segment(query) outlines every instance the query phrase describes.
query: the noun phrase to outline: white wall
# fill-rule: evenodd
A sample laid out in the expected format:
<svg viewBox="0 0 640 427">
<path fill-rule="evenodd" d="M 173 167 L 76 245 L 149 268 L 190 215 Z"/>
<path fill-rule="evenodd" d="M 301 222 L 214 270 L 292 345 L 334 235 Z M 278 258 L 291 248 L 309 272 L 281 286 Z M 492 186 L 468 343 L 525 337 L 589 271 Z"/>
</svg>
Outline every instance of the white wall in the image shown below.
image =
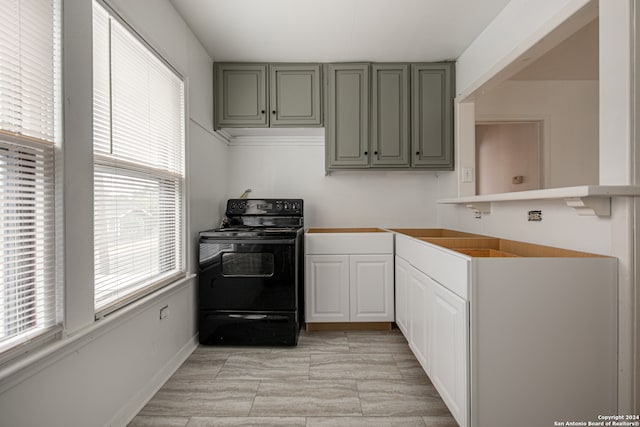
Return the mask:
<svg viewBox="0 0 640 427">
<path fill-rule="evenodd" d="M 189 190 L 189 220 L 190 224 L 188 234 L 190 255 L 189 266 L 192 272 L 197 272 L 198 240 L 198 232 L 217 227 L 224 212 L 227 197 L 228 155 L 228 148 L 225 142 L 213 134 L 211 130 L 204 127 L 192 120 L 190 124 L 190 147 L 187 173 Z"/>
<path fill-rule="evenodd" d="M 432 226 L 436 225 L 437 176 L 434 172 L 364 171 L 334 172 L 325 176 L 324 137 L 296 142 L 294 137 L 276 141 L 260 141 L 260 137 L 250 142 L 235 142 L 230 146 L 229 169 L 229 187 L 231 196 L 236 197 L 249 187 L 253 190 L 249 197 L 277 197 L 304 198 L 305 227 L 363 227 L 374 226 L 391 227 L 396 226 L 409 227 Z"/>
<path fill-rule="evenodd" d="M 0 424 L 4 426 L 21 427 L 48 426 L 53 427 L 124 426 L 192 351 L 194 347 L 194 287 L 192 282 L 142 307 L 136 307 L 135 313 L 129 312 L 104 324 L 86 331 L 76 340 L 66 340 L 61 349 L 53 352 L 23 372 L 8 378 L 4 378 L 0 384 Z M 158 311 L 165 305 L 169 306 L 169 316 L 159 322 Z"/>
<path fill-rule="evenodd" d="M 599 176 L 599 150 L 598 127 L 599 114 L 598 81 L 521 81 L 509 80 L 483 94 L 477 95 L 475 101 L 476 119 L 480 121 L 489 120 L 544 120 L 544 139 L 542 161 L 545 174 L 544 188 L 566 187 L 575 185 L 598 184 Z"/>
<path fill-rule="evenodd" d="M 88 254 L 86 263 L 67 256 L 67 295 L 66 300 L 67 326 L 73 326 L 62 339 L 0 367 L 0 424 L 10 426 L 82 426 L 125 425 L 191 352 L 196 344 L 196 280 L 191 278 L 98 321 L 93 320 L 92 298 L 74 297 L 79 290 L 92 288 L 92 243 L 90 238 L 91 208 L 76 197 L 91 191 L 91 154 L 65 155 L 65 182 L 82 183 L 67 194 L 66 215 L 69 235 L 77 234 L 66 242 L 66 253 Z M 167 0 L 149 2 L 145 0 L 106 0 L 186 77 L 188 90 L 187 157 L 187 203 L 188 269 L 192 271 L 196 265 L 195 237 L 198 230 L 213 227 L 220 221 L 222 203 L 226 196 L 226 168 L 227 144 L 212 134 L 212 65 L 208 55 Z M 86 146 L 86 134 L 91 135 L 91 81 L 90 26 L 90 2 L 83 0 L 65 0 L 65 37 L 76 38 L 75 42 L 66 47 L 65 56 L 73 57 L 79 62 L 74 71 L 78 76 L 66 76 L 66 113 L 70 115 L 65 133 L 67 150 L 75 144 Z M 159 309 L 169 306 L 169 317 L 159 320 Z M 80 114 L 73 109 L 78 104 L 89 114 Z"/>
</svg>

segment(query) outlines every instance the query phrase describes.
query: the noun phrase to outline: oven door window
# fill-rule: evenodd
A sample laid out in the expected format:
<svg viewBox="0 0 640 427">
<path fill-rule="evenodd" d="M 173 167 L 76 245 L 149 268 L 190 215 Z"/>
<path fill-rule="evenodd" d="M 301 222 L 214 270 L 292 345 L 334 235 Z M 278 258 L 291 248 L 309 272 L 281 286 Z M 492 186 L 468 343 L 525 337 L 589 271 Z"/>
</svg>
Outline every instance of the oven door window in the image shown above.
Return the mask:
<svg viewBox="0 0 640 427">
<path fill-rule="evenodd" d="M 222 275 L 225 277 L 270 277 L 274 275 L 274 255 L 271 253 L 253 253 L 231 252 L 222 253 Z"/>
</svg>

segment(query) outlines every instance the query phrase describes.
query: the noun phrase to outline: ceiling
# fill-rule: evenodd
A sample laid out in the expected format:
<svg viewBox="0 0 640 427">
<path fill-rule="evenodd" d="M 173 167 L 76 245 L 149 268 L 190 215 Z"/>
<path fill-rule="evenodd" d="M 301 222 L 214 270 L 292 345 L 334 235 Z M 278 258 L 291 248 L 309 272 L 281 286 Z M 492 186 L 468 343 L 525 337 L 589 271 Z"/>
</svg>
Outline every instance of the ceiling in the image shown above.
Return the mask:
<svg viewBox="0 0 640 427">
<path fill-rule="evenodd" d="M 270 0 L 170 0 L 208 52 L 214 61 L 313 62 L 366 61 L 390 62 L 395 61 L 435 61 L 456 59 L 504 7 L 510 0 Z"/>
</svg>

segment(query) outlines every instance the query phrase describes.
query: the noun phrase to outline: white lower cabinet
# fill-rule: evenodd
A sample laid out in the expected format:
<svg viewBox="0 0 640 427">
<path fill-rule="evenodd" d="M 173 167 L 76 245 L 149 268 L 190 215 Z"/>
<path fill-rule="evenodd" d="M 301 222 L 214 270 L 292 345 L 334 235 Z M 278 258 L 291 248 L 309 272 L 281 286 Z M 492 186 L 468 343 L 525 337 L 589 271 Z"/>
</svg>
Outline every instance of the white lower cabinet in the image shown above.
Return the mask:
<svg viewBox="0 0 640 427">
<path fill-rule="evenodd" d="M 431 318 L 430 315 L 431 295 L 431 284 L 428 277 L 412 267 L 410 267 L 408 283 L 409 307 L 409 343 L 416 357 L 427 373 L 430 374 L 429 338 Z"/>
<path fill-rule="evenodd" d="M 429 345 L 430 363 L 430 378 L 454 417 L 462 425 L 466 425 L 466 416 L 468 401 L 468 336 L 469 326 L 468 303 L 439 284 L 432 281 L 429 298 L 430 306 Z"/>
<path fill-rule="evenodd" d="M 350 280 L 349 269 L 349 255 L 307 255 L 305 268 L 306 274 L 305 286 L 306 310 L 306 321 L 335 322 L 350 322 L 350 306 L 349 301 L 350 295 L 349 284 Z"/>
<path fill-rule="evenodd" d="M 349 255 L 349 263 L 350 279 L 349 283 L 350 297 L 350 322 L 378 322 L 387 321 L 392 322 L 394 318 L 393 271 L 393 255 Z"/>
<path fill-rule="evenodd" d="M 420 271 L 410 265 L 402 258 L 396 256 L 396 277 L 400 271 L 400 280 L 406 282 L 406 289 L 399 288 L 396 280 L 396 293 L 397 313 L 404 311 L 402 315 L 408 318 L 407 332 L 405 335 L 416 358 L 430 378 L 454 417 L 461 426 L 466 426 L 468 399 L 468 303 L 442 286 Z M 403 303 L 403 292 L 406 297 L 406 310 L 400 307 Z"/>
<path fill-rule="evenodd" d="M 463 427 L 484 427 L 509 426 L 534 427 L 552 425 L 555 421 L 576 420 L 597 420 L 600 414 L 616 413 L 617 344 L 617 259 L 494 238 L 495 249 L 510 248 L 511 256 L 477 254 L 476 249 L 447 249 L 445 238 L 440 245 L 396 234 L 396 321 L 407 339 L 412 350 L 459 425 Z M 471 239 L 466 244 L 473 248 L 476 242 Z"/>
<path fill-rule="evenodd" d="M 395 314 L 394 307 L 394 275 L 393 234 L 388 232 L 325 232 L 312 229 L 306 234 L 305 247 L 305 315 L 307 323 L 354 322 L 393 322 Z"/>
<path fill-rule="evenodd" d="M 396 318 L 395 320 L 398 327 L 405 336 L 409 336 L 410 332 L 409 330 L 408 305 L 410 301 L 408 293 L 408 283 L 411 266 L 404 260 L 396 256 L 395 261 L 395 310 Z"/>
</svg>

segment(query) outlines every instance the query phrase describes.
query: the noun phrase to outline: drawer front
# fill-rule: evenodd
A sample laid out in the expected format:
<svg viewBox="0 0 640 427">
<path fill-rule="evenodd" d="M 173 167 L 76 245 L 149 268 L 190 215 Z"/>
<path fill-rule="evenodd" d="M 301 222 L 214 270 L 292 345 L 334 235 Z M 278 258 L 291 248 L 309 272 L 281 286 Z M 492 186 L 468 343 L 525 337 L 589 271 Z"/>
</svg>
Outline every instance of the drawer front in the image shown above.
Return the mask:
<svg viewBox="0 0 640 427">
<path fill-rule="evenodd" d="M 396 254 L 407 261 L 417 269 L 442 285 L 460 297 L 466 300 L 468 299 L 469 267 L 469 260 L 450 251 L 406 236 L 396 235 Z"/>
<path fill-rule="evenodd" d="M 393 254 L 393 233 L 387 232 L 375 232 L 373 233 L 309 233 L 305 234 L 305 252 L 310 255 L 315 254 Z"/>
</svg>

